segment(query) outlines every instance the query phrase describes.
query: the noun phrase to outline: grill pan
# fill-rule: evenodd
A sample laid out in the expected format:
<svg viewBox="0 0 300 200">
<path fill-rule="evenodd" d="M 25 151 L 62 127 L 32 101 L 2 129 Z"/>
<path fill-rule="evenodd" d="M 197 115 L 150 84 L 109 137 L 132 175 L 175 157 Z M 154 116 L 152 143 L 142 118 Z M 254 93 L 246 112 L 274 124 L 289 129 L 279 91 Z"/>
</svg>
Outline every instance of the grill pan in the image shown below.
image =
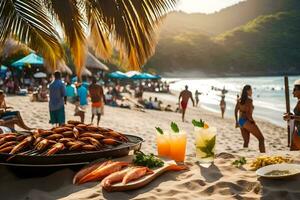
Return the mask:
<svg viewBox="0 0 300 200">
<path fill-rule="evenodd" d="M 5 153 L 0 153 L 0 164 L 7 165 L 28 165 L 32 166 L 37 165 L 37 166 L 58 165 L 76 165 L 76 163 L 85 163 L 93 161 L 102 158 L 113 158 L 122 157 L 128 155 L 131 150 L 135 151 L 140 150 L 142 143 L 144 140 L 138 136 L 128 135 L 124 134 L 129 140 L 129 142 L 121 144 L 117 146 L 113 146 L 97 151 L 75 152 L 65 153 L 63 152 L 55 154 L 51 156 L 35 155 L 12 155 Z"/>
</svg>

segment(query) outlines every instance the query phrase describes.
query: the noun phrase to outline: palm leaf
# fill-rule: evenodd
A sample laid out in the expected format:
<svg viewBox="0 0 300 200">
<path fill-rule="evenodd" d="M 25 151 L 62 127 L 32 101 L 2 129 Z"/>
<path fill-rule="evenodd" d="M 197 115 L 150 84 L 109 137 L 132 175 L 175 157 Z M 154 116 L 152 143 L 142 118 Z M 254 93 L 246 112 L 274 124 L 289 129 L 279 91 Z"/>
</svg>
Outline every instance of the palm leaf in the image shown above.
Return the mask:
<svg viewBox="0 0 300 200">
<path fill-rule="evenodd" d="M 0 0 L 0 19 L 1 23 L 0 36 L 0 42 L 3 44 L 8 38 L 13 37 L 37 51 L 37 53 L 42 55 L 48 62 L 49 66 L 54 69 L 56 66 L 56 60 L 63 57 L 63 52 L 58 40 L 58 35 L 48 17 L 46 13 L 45 9 L 39 1 L 33 0 L 6 0 L 4 1 Z"/>
<path fill-rule="evenodd" d="M 112 47 L 111 43 L 109 39 L 110 33 L 107 26 L 105 25 L 101 19 L 102 16 L 96 8 L 95 3 L 94 1 L 86 1 L 86 10 L 87 20 L 90 28 L 89 45 L 90 46 L 95 50 L 95 54 L 105 60 L 107 60 L 111 57 L 112 51 Z"/>
<path fill-rule="evenodd" d="M 119 50 L 123 54 L 122 57 L 127 57 L 127 67 L 130 66 L 130 69 L 137 69 L 146 62 L 146 61 L 154 52 L 156 44 L 156 32 L 158 25 L 158 23 L 162 16 L 168 12 L 175 4 L 177 0 L 142 0 L 138 1 L 134 0 L 125 0 L 103 1 L 86 0 L 92 4 L 95 9 L 97 9 L 100 17 L 94 18 L 99 21 L 98 24 L 106 24 L 111 34 L 111 38 L 114 42 L 114 44 Z"/>
<path fill-rule="evenodd" d="M 82 16 L 84 14 L 80 11 L 84 10 L 83 5 L 77 2 L 77 0 L 44 0 L 44 2 L 49 11 L 51 12 L 52 16 L 56 17 L 57 21 L 60 22 L 61 26 L 64 30 L 66 41 L 69 45 L 71 52 L 73 61 L 76 68 L 77 73 L 79 76 L 85 63 L 86 55 L 86 38 L 84 32 L 83 23 L 84 25 L 84 20 Z"/>
</svg>

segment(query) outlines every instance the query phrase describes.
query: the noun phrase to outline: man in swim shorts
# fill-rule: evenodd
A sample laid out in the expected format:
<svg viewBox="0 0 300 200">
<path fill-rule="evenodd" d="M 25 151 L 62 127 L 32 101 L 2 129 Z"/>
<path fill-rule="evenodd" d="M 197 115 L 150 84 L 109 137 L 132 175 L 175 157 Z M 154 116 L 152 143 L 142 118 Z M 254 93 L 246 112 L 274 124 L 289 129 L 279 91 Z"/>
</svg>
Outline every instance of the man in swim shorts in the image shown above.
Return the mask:
<svg viewBox="0 0 300 200">
<path fill-rule="evenodd" d="M 191 99 L 194 107 L 195 105 L 194 100 L 192 94 L 192 92 L 188 90 L 188 86 L 186 84 L 185 88 L 186 89 L 182 91 L 179 96 L 179 106 L 181 107 L 182 111 L 182 120 L 184 123 L 185 113 L 188 103 L 189 99 Z"/>
</svg>

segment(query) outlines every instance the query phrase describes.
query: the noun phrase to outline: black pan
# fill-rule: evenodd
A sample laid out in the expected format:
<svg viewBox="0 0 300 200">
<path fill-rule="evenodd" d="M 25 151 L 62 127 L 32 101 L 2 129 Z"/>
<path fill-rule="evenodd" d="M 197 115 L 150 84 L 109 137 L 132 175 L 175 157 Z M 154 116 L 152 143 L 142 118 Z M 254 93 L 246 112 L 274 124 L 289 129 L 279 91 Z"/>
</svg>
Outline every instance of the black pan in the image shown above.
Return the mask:
<svg viewBox="0 0 300 200">
<path fill-rule="evenodd" d="M 131 150 L 135 151 L 140 150 L 143 140 L 142 138 L 136 136 L 130 135 L 126 135 L 129 140 L 129 142 L 113 147 L 102 150 L 96 151 L 72 153 L 61 153 L 55 154 L 51 156 L 33 155 L 15 155 L 10 159 L 9 159 L 12 155 L 5 153 L 0 153 L 0 164 L 6 165 L 10 165 L 14 166 L 21 165 L 33 166 L 35 165 L 39 166 L 56 165 L 76 165 L 76 163 L 81 164 L 89 162 L 96 160 L 100 158 L 113 158 L 122 157 L 128 155 Z"/>
</svg>

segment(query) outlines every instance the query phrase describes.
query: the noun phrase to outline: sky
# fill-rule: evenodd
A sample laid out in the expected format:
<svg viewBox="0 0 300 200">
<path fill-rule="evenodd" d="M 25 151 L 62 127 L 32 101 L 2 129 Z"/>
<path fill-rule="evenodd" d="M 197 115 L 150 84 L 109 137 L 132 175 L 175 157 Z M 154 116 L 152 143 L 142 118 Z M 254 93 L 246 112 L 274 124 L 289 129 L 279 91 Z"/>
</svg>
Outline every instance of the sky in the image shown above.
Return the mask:
<svg viewBox="0 0 300 200">
<path fill-rule="evenodd" d="M 220 10 L 223 8 L 230 6 L 244 0 L 180 0 L 177 6 L 177 9 L 188 13 L 193 13 L 197 12 L 206 13 L 212 13 Z"/>
</svg>

